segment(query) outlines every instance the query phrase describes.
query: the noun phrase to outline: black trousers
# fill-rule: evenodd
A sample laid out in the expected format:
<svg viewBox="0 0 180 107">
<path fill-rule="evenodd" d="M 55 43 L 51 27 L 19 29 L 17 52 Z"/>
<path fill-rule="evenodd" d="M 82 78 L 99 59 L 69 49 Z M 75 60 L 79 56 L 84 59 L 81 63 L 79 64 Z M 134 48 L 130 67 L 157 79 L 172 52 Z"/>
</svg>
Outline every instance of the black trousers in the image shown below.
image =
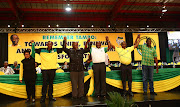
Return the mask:
<svg viewBox="0 0 180 107">
<path fill-rule="evenodd" d="M 33 80 L 24 80 L 26 85 L 26 88 L 27 98 L 30 99 L 32 95 L 32 99 L 35 99 L 35 82 L 37 81 Z"/>
<path fill-rule="evenodd" d="M 93 70 L 94 74 L 95 88 L 95 95 L 97 96 L 102 95 L 106 95 L 106 67 L 105 63 L 93 63 Z"/>
<path fill-rule="evenodd" d="M 121 76 L 123 88 L 123 91 L 126 91 L 126 80 L 128 77 L 128 84 L 129 90 L 131 93 L 132 85 L 132 65 L 130 64 L 131 65 L 127 65 L 121 64 L 120 71 L 121 69 Z"/>
<path fill-rule="evenodd" d="M 84 96 L 84 71 L 80 71 L 82 72 L 70 72 L 70 76 L 72 85 L 72 97 L 76 98 L 79 97 L 79 98 Z"/>
<path fill-rule="evenodd" d="M 55 71 L 57 70 L 42 70 L 43 83 L 42 90 L 42 97 L 40 98 L 45 99 L 46 98 L 47 88 L 47 87 L 49 83 L 48 95 L 50 99 L 53 98 L 53 94 L 52 96 L 53 90 L 53 82 L 55 75 Z"/>
</svg>

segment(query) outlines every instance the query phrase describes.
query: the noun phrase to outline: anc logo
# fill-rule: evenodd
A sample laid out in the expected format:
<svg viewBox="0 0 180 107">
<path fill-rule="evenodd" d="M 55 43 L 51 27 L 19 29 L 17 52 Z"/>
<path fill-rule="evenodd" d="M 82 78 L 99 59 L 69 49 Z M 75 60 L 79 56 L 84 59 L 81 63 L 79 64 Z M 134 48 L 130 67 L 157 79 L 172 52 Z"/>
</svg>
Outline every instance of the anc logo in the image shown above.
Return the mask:
<svg viewBox="0 0 180 107">
<path fill-rule="evenodd" d="M 117 36 L 116 41 L 119 46 L 123 41 L 123 37 Z"/>
<path fill-rule="evenodd" d="M 156 43 L 155 42 L 152 38 L 145 36 L 144 36 L 140 38 L 140 42 L 143 41 L 144 42 L 143 45 L 146 44 L 146 40 L 149 38 L 151 39 L 151 46 L 155 48 L 156 50 Z M 142 56 L 142 51 L 139 49 L 137 49 L 138 53 Z"/>
</svg>

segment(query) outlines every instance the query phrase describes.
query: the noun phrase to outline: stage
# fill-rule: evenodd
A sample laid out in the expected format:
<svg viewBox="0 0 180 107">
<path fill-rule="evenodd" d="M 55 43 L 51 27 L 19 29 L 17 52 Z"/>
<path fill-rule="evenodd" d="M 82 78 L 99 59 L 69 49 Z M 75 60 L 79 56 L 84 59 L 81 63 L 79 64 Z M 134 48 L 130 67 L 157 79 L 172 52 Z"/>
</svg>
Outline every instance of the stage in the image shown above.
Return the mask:
<svg viewBox="0 0 180 107">
<path fill-rule="evenodd" d="M 85 97 L 85 99 L 84 100 L 76 99 L 71 99 L 70 94 L 63 97 L 57 98 L 56 97 L 57 101 L 53 102 L 49 102 L 49 101 L 47 98 L 45 103 L 40 103 L 40 99 L 37 99 L 35 103 L 34 104 L 30 102 L 31 103 L 25 103 L 25 100 L 1 94 L 0 95 L 0 106 L 3 107 L 25 107 L 23 106 L 29 107 L 34 106 L 38 107 L 42 106 L 42 107 L 46 106 L 51 107 L 75 107 L 91 107 L 95 106 L 102 107 L 106 107 L 107 105 L 105 99 L 99 99 L 95 97 Z M 157 93 L 158 95 L 156 96 L 148 94 L 149 95 L 145 95 L 137 93 L 134 94 L 134 97 L 128 97 L 130 96 L 125 97 L 126 99 L 135 101 L 135 105 L 139 107 L 161 107 L 159 106 L 168 107 L 179 107 L 180 103 L 180 92 L 176 91 L 171 91 L 173 92 L 165 92 Z M 106 98 L 109 99 L 109 97 Z"/>
<path fill-rule="evenodd" d="M 83 100 L 72 100 L 71 97 L 71 84 L 69 76 L 69 73 L 56 73 L 56 76 L 54 82 L 54 95 L 57 99 L 57 101 L 55 102 L 49 102 L 47 98 L 46 102 L 41 104 L 40 101 L 42 85 L 42 79 L 41 74 L 38 74 L 36 84 L 36 96 L 37 100 L 34 104 L 30 103 L 25 103 L 26 94 L 25 89 L 25 84 L 19 82 L 19 76 L 18 74 L 10 75 L 1 75 L 0 78 L 0 106 L 11 107 L 38 106 L 36 107 L 43 106 L 41 107 L 47 106 L 51 107 L 72 106 L 81 106 L 79 107 L 86 106 L 98 106 L 100 107 L 107 106 L 106 101 L 105 99 L 98 99 L 95 97 L 91 97 L 93 94 L 94 86 L 93 88 L 91 87 L 93 82 L 92 81 L 93 79 L 92 72 L 88 71 L 89 72 L 85 72 L 85 87 L 84 91 L 85 95 L 89 95 L 90 97 L 87 97 Z M 155 92 L 157 92 L 158 96 L 153 96 L 149 94 L 145 96 L 141 93 L 143 92 L 142 87 L 142 75 L 141 71 L 137 70 L 133 70 L 133 72 L 132 76 L 133 80 L 132 89 L 134 93 L 134 97 L 124 97 L 129 101 L 133 100 L 134 101 L 136 106 L 141 107 L 153 107 L 166 106 L 177 107 L 180 103 L 180 88 L 179 84 L 180 68 L 167 68 L 163 69 L 159 69 L 159 73 L 157 75 L 154 70 L 154 80 Z M 106 83 L 107 93 L 110 92 L 117 92 L 122 93 L 122 89 L 121 80 L 119 73 L 119 71 L 107 71 L 106 76 Z M 109 99 L 108 95 L 106 99 Z"/>
</svg>

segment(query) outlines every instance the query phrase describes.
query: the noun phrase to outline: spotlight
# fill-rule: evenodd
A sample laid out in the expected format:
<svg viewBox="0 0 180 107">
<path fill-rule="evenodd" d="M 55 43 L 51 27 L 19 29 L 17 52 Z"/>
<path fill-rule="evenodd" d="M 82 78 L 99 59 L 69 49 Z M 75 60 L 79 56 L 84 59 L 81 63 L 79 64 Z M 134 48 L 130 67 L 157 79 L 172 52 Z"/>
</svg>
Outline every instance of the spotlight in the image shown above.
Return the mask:
<svg viewBox="0 0 180 107">
<path fill-rule="evenodd" d="M 7 26 L 10 27 L 10 25 Z"/>
<path fill-rule="evenodd" d="M 129 27 L 129 25 L 126 26 Z"/>
<path fill-rule="evenodd" d="M 162 12 L 167 12 L 167 10 L 168 9 L 164 8 L 163 7 Z"/>
<path fill-rule="evenodd" d="M 58 23 L 56 26 L 57 27 L 59 27 Z"/>
<path fill-rule="evenodd" d="M 21 26 L 24 27 L 24 25 Z"/>
<path fill-rule="evenodd" d="M 77 26 L 80 27 L 80 25 Z"/>
<path fill-rule="evenodd" d="M 112 26 L 108 25 L 109 28 Z"/>
<path fill-rule="evenodd" d="M 94 27 L 94 25 L 90 26 L 93 27 Z"/>
<path fill-rule="evenodd" d="M 66 10 L 67 11 L 71 11 L 71 8 L 70 7 L 66 7 L 65 11 Z"/>
<path fill-rule="evenodd" d="M 149 27 L 149 25 L 146 26 Z"/>
<path fill-rule="evenodd" d="M 50 25 L 47 26 L 50 27 Z"/>
</svg>

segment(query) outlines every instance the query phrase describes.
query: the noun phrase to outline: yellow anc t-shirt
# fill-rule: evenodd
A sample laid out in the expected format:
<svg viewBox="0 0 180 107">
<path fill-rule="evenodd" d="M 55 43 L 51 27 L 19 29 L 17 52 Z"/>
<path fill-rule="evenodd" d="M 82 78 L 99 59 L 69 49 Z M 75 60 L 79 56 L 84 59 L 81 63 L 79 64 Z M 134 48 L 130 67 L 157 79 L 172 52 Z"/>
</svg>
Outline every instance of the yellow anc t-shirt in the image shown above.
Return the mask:
<svg viewBox="0 0 180 107">
<path fill-rule="evenodd" d="M 127 65 L 128 65 L 132 62 L 131 53 L 134 49 L 134 46 L 130 46 L 132 47 L 128 47 L 124 49 L 125 48 L 121 48 L 115 47 L 115 51 L 118 53 L 120 60 L 121 63 Z"/>
<path fill-rule="evenodd" d="M 39 54 L 41 58 L 41 69 L 44 70 L 57 69 L 57 57 L 59 53 L 62 53 L 62 48 L 53 48 L 50 50 L 49 50 L 46 48 L 42 48 L 38 49 L 35 49 L 35 52 Z"/>
<path fill-rule="evenodd" d="M 41 59 L 41 69 L 45 69 L 43 70 L 50 69 L 57 69 L 57 65 L 56 67 L 57 61 L 57 52 L 48 53 L 44 52 L 42 52 L 40 53 Z"/>
<path fill-rule="evenodd" d="M 57 49 L 56 48 L 51 50 L 50 51 L 46 49 L 42 49 L 40 50 L 41 64 L 41 68 L 42 70 L 57 69 L 57 58 L 58 52 L 57 54 Z"/>
</svg>

